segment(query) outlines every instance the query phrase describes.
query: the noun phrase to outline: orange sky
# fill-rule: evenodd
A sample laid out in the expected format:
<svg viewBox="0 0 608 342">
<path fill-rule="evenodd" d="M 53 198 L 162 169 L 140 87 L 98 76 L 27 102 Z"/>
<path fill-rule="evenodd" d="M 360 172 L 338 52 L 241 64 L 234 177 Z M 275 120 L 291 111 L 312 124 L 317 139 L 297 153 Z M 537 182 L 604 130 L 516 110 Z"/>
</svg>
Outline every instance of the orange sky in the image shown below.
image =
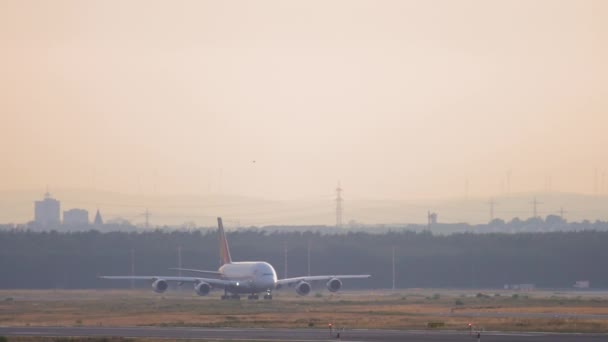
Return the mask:
<svg viewBox="0 0 608 342">
<path fill-rule="evenodd" d="M 468 178 L 470 195 L 489 196 L 502 192 L 507 171 L 512 170 L 511 191 L 533 191 L 544 188 L 549 179 L 552 191 L 593 192 L 594 170 L 608 175 L 608 1 L 486 1 L 59 1 L 1 0 L 0 5 L 0 189 L 89 188 L 130 193 L 223 193 L 277 199 L 329 197 L 340 179 L 350 198 L 392 198 L 449 197 L 462 195 Z"/>
</svg>

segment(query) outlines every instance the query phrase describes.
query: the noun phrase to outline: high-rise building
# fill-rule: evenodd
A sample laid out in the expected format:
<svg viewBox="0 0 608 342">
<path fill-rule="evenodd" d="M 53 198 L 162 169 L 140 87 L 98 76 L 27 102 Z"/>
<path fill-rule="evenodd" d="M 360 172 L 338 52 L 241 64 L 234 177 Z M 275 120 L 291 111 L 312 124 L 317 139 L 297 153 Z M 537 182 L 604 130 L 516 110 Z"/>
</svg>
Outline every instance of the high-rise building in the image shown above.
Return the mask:
<svg viewBox="0 0 608 342">
<path fill-rule="evenodd" d="M 81 209 L 71 209 L 63 212 L 63 223 L 67 225 L 85 225 L 89 223 L 89 215 L 87 210 Z"/>
<path fill-rule="evenodd" d="M 103 220 L 100 213 L 99 209 L 98 209 L 95 216 L 94 223 L 96 225 L 101 225 L 103 224 Z"/>
<path fill-rule="evenodd" d="M 41 201 L 35 201 L 35 223 L 45 226 L 52 225 L 56 225 L 60 224 L 60 201 L 57 200 L 51 197 L 50 193 L 47 191 L 44 196 L 44 199 Z"/>
</svg>

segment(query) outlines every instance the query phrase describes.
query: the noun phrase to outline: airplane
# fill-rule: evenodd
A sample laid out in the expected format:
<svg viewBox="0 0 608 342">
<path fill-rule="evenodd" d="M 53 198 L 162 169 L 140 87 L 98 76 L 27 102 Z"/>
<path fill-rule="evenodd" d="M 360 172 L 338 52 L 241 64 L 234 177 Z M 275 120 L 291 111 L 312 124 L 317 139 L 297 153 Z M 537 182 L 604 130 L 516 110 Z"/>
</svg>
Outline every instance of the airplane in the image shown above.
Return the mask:
<svg viewBox="0 0 608 342">
<path fill-rule="evenodd" d="M 203 277 L 177 276 L 99 276 L 103 279 L 134 280 L 146 280 L 151 281 L 153 290 L 158 293 L 164 293 L 168 288 L 168 282 L 176 282 L 180 285 L 184 283 L 192 283 L 196 294 L 200 296 L 207 296 L 213 288 L 223 289 L 225 293 L 221 296 L 221 300 L 233 299 L 240 300 L 240 294 L 248 294 L 248 299 L 253 300 L 259 299 L 259 293 L 265 293 L 263 299 L 272 300 L 272 290 L 285 286 L 294 287 L 297 294 L 303 296 L 308 295 L 311 291 L 311 282 L 326 281 L 326 287 L 331 292 L 338 292 L 342 286 L 342 279 L 354 279 L 369 278 L 371 275 L 329 275 L 303 276 L 291 278 L 277 279 L 276 272 L 272 265 L 266 262 L 256 261 L 233 262 L 230 253 L 228 242 L 225 234 L 221 217 L 217 217 L 220 252 L 220 266 L 217 271 L 213 271 L 183 268 L 172 268 L 172 269 L 199 273 L 213 276 L 214 278 Z"/>
</svg>

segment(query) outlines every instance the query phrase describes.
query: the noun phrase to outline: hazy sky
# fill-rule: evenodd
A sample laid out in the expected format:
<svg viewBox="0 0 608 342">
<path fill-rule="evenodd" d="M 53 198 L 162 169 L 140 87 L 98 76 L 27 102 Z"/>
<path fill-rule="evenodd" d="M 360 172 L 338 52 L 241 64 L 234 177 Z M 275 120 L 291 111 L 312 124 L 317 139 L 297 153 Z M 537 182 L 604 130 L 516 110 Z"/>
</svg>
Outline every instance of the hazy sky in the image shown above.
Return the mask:
<svg viewBox="0 0 608 342">
<path fill-rule="evenodd" d="M 350 198 L 408 198 L 461 196 L 468 178 L 470 195 L 486 196 L 501 193 L 507 171 L 512 169 L 512 191 L 537 191 L 549 183 L 554 191 L 592 192 L 596 167 L 600 180 L 608 171 L 608 1 L 514 1 L 309 1 L 54 1 L 0 0 L 0 189 L 90 188 L 131 193 L 224 193 L 277 199 L 330 197 L 339 179 Z"/>
</svg>

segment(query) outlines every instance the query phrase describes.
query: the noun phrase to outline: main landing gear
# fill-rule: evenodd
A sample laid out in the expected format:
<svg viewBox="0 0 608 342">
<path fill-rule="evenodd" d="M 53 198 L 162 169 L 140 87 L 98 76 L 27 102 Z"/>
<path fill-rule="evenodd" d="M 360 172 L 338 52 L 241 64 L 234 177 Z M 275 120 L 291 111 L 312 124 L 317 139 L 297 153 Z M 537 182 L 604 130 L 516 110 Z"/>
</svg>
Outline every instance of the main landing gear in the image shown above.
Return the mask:
<svg viewBox="0 0 608 342">
<path fill-rule="evenodd" d="M 240 296 L 237 294 L 230 294 L 225 289 L 224 295 L 221 296 L 221 300 L 240 300 Z M 256 293 L 254 293 L 247 296 L 248 300 L 258 300 L 260 296 Z M 273 297 L 271 291 L 267 291 L 265 295 L 263 297 L 264 300 L 272 300 Z"/>
</svg>

